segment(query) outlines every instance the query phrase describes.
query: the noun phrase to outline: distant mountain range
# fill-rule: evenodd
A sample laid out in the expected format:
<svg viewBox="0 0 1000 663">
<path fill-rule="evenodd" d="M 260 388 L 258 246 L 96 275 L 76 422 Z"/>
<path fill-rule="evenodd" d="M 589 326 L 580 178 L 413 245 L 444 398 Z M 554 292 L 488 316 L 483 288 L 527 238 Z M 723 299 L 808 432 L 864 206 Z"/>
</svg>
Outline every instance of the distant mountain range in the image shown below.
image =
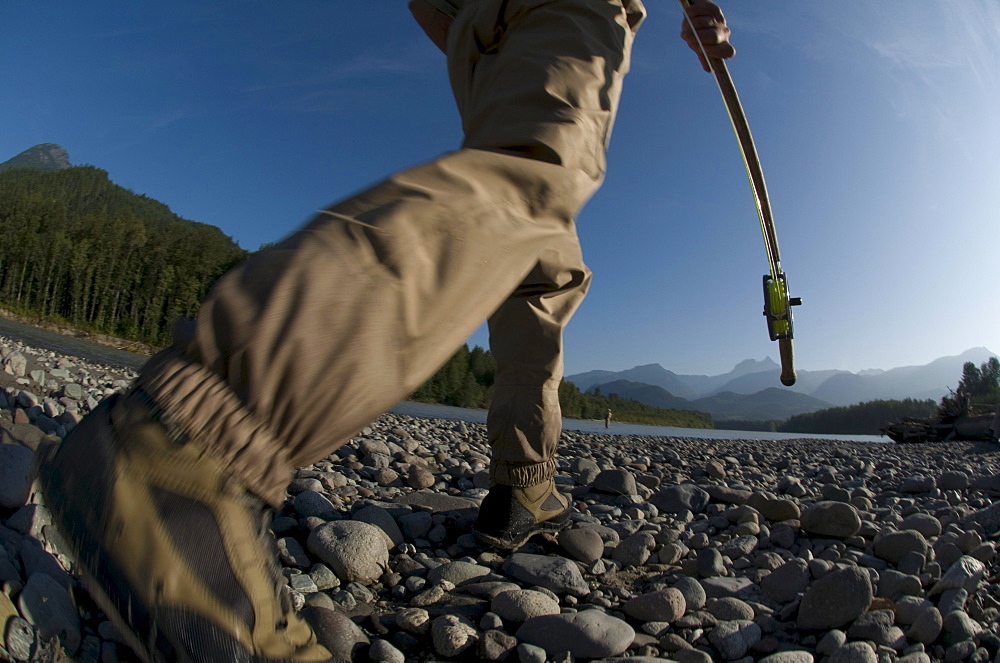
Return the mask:
<svg viewBox="0 0 1000 663">
<path fill-rule="evenodd" d="M 986 348 L 978 346 L 959 355 L 939 358 L 925 365 L 900 367 L 888 370 L 868 370 L 857 373 L 839 370 L 799 371 L 796 383 L 792 388 L 779 387 L 780 366 L 771 359 L 741 361 L 731 372 L 714 376 L 677 374 L 657 364 L 649 364 L 618 372 L 597 370 L 566 377 L 582 391 L 614 394 L 659 407 L 678 409 L 692 409 L 711 413 L 716 421 L 740 419 L 755 420 L 782 420 L 794 415 L 874 400 L 939 399 L 959 383 L 964 363 L 971 362 L 978 366 L 996 354 Z"/>
<path fill-rule="evenodd" d="M 60 170 L 71 167 L 68 152 L 62 146 L 52 143 L 43 143 L 31 147 L 8 160 L 0 164 L 0 171 L 18 168 L 26 168 L 43 171 L 51 171 Z"/>
</svg>

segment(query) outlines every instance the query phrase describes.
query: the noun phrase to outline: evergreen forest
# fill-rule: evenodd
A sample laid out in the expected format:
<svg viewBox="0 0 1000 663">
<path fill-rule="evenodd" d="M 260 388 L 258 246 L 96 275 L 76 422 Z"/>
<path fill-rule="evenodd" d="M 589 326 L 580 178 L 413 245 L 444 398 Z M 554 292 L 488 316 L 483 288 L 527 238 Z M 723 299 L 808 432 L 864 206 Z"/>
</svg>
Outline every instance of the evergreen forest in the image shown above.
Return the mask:
<svg viewBox="0 0 1000 663">
<path fill-rule="evenodd" d="M 174 319 L 192 316 L 213 282 L 230 267 L 249 255 L 217 227 L 182 219 L 160 202 L 112 183 L 104 170 L 89 165 L 48 172 L 23 168 L 0 171 L 0 306 L 85 330 L 158 345 L 167 343 Z"/>
<path fill-rule="evenodd" d="M 933 399 L 921 400 L 908 398 L 901 400 L 875 400 L 844 407 L 829 408 L 815 412 L 793 416 L 777 426 L 776 430 L 783 432 L 832 434 L 852 434 L 879 435 L 886 424 L 906 418 L 928 418 L 936 412 L 937 405 Z"/>
</svg>

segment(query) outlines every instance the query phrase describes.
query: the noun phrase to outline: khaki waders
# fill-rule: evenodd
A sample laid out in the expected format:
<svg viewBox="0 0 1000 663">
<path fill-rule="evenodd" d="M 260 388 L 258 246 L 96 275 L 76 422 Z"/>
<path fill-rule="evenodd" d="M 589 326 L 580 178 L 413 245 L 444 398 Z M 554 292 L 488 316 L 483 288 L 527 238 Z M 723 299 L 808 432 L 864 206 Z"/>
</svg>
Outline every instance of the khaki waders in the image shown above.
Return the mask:
<svg viewBox="0 0 1000 663">
<path fill-rule="evenodd" d="M 561 422 L 557 391 L 562 375 L 562 330 L 586 293 L 591 276 L 582 259 L 573 220 L 603 179 L 607 144 L 635 31 L 645 14 L 639 0 L 466 0 L 449 33 L 449 74 L 466 136 L 461 149 L 397 174 L 333 206 L 279 244 L 256 255 L 221 278 L 203 304 L 193 325 L 179 332 L 175 345 L 149 360 L 137 382 L 175 424 L 270 504 L 280 506 L 293 469 L 324 458 L 377 416 L 418 388 L 487 318 L 497 367 L 495 392 L 488 420 L 494 482 L 519 487 L 551 479 Z"/>
</svg>

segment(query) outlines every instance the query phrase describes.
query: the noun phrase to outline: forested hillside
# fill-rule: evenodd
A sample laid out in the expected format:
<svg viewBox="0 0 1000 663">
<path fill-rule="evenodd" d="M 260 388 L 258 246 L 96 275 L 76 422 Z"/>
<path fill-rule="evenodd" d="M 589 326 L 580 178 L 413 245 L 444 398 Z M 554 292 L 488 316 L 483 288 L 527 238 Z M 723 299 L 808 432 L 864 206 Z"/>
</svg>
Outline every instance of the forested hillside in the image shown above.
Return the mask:
<svg viewBox="0 0 1000 663">
<path fill-rule="evenodd" d="M 832 408 L 811 413 L 794 416 L 776 427 L 778 431 L 787 432 L 879 435 L 883 427 L 890 421 L 896 421 L 906 417 L 920 418 L 927 417 L 935 412 L 937 404 L 932 400 L 903 399 L 905 400 L 876 400 L 845 407 Z"/>
<path fill-rule="evenodd" d="M 209 287 L 226 269 L 246 257 L 247 253 L 215 226 L 181 219 L 156 200 L 134 193 L 109 181 L 107 171 L 87 166 L 48 172 L 21 168 L 0 172 L 0 305 L 62 321 L 84 329 L 157 344 L 166 343 L 173 320 L 193 315 Z"/>
</svg>

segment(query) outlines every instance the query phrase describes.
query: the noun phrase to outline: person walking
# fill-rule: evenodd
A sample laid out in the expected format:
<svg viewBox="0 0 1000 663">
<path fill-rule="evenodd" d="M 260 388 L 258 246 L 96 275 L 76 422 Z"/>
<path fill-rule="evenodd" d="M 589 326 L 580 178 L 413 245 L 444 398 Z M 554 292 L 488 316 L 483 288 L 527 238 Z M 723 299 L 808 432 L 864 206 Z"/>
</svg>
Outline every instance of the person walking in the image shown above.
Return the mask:
<svg viewBox="0 0 1000 663">
<path fill-rule="evenodd" d="M 387 179 L 328 208 L 285 240 L 259 253 L 219 279 L 190 323 L 178 327 L 174 344 L 149 360 L 127 393 L 106 398 L 60 444 L 43 452 L 38 476 L 45 501 L 66 537 L 91 592 L 137 652 L 152 661 L 327 661 L 335 659 L 291 608 L 269 528 L 270 516 L 282 505 L 293 470 L 325 457 L 425 381 L 487 318 L 497 370 L 488 423 L 491 486 L 473 529 L 480 542 L 512 550 L 537 531 L 566 523 L 570 502 L 554 488 L 555 456 L 561 423 L 557 389 L 562 377 L 562 330 L 586 293 L 591 274 L 583 263 L 574 218 L 603 179 L 607 146 L 635 34 L 646 13 L 640 0 L 412 0 L 410 10 L 430 38 L 444 53 L 465 136 L 461 148 Z M 716 4 L 699 0 L 689 11 L 698 34 L 685 27 L 682 35 L 694 48 L 700 40 L 713 58 L 733 55 L 724 18 Z"/>
</svg>

